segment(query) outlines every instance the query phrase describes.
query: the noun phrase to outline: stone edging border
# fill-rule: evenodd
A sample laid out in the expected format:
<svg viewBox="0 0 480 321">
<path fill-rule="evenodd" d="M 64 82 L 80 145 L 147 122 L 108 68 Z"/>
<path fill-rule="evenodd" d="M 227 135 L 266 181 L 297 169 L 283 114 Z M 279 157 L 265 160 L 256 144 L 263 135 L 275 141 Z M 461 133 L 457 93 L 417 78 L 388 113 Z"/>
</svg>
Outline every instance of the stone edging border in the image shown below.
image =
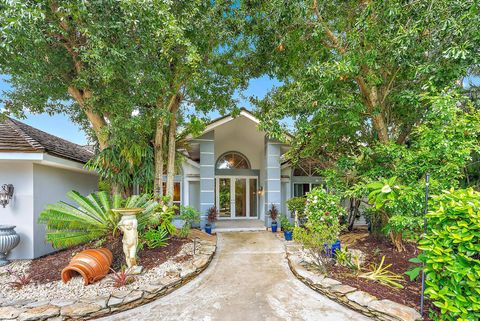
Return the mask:
<svg viewBox="0 0 480 321">
<path fill-rule="evenodd" d="M 386 299 L 380 300 L 376 297 L 370 294 L 348 285 L 343 284 L 336 280 L 310 271 L 301 265 L 301 258 L 293 252 L 298 250 L 299 245 L 285 243 L 285 247 L 288 264 L 293 274 L 302 282 L 314 290 L 343 305 L 349 308 L 359 312 L 375 320 L 384 321 L 411 321 L 422 320 L 421 316 L 415 309 Z"/>
<path fill-rule="evenodd" d="M 146 304 L 170 293 L 192 280 L 199 274 L 205 270 L 211 262 L 216 251 L 216 238 L 214 242 L 203 240 L 199 241 L 200 245 L 200 250 L 193 260 L 193 264 L 190 268 L 182 270 L 179 276 L 167 277 L 162 278 L 155 282 L 130 291 L 114 291 L 108 296 L 99 297 L 77 300 L 57 300 L 32 302 L 28 301 L 9 306 L 4 306 L 0 307 L 0 320 L 19 321 L 44 320 L 56 321 L 93 319 L 110 315 L 137 307 Z"/>
</svg>

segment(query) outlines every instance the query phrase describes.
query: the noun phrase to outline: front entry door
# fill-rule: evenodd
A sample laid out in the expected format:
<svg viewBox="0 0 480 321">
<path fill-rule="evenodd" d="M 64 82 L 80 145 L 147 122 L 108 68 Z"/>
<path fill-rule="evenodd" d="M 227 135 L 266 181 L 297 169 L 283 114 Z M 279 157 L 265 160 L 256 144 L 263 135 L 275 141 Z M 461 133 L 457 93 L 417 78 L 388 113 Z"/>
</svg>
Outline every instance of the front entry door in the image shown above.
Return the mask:
<svg viewBox="0 0 480 321">
<path fill-rule="evenodd" d="M 257 218 L 257 177 L 230 177 L 216 177 L 216 207 L 217 205 L 219 219 L 236 218 Z"/>
</svg>

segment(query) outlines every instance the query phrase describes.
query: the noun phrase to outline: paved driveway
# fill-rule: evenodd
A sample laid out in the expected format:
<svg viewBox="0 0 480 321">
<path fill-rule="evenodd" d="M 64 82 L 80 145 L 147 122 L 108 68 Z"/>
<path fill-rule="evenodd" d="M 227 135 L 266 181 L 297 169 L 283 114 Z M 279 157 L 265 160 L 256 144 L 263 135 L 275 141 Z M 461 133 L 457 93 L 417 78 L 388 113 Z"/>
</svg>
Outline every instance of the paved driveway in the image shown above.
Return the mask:
<svg viewBox="0 0 480 321">
<path fill-rule="evenodd" d="M 312 290 L 296 279 L 289 269 L 286 261 L 282 242 L 269 232 L 255 232 L 218 233 L 218 250 L 209 267 L 193 281 L 170 294 L 146 305 L 102 319 L 103 320 L 179 320 L 183 321 L 194 320 L 213 321 L 242 320 L 289 320 L 366 321 L 368 318 L 339 304 Z"/>
</svg>

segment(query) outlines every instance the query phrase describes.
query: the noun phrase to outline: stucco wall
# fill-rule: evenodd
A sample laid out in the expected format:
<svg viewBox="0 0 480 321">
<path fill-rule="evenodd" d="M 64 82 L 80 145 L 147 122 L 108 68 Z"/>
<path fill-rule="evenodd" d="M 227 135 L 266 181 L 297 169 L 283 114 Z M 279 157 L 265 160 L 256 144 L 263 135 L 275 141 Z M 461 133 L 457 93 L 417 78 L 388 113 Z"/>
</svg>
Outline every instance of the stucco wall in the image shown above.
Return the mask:
<svg viewBox="0 0 480 321">
<path fill-rule="evenodd" d="M 252 169 L 259 170 L 259 187 L 261 186 L 265 188 L 264 158 L 265 150 L 264 141 L 265 133 L 258 130 L 256 123 L 244 117 L 239 117 L 215 129 L 215 162 L 223 153 L 231 151 L 237 151 L 246 156 L 250 163 Z M 258 203 L 259 218 L 263 220 L 265 216 L 264 207 L 264 194 L 259 196 Z"/>
<path fill-rule="evenodd" d="M 226 124 L 218 127 L 215 130 L 215 162 L 219 156 L 228 151 L 237 151 L 243 154 L 247 157 L 251 164 L 252 169 L 262 169 L 264 160 L 264 133 L 258 130 L 256 124 L 250 120 L 244 117 L 239 117 Z"/>
<path fill-rule="evenodd" d="M 26 161 L 0 161 L 0 185 L 7 184 L 13 184 L 15 189 L 13 198 L 11 202 L 6 208 L 0 207 L 0 224 L 5 225 L 16 225 L 16 232 L 21 236 L 21 243 L 10 253 L 9 258 L 13 259 L 22 258 L 33 258 L 34 252 L 33 243 L 33 220 L 32 216 L 33 210 L 33 163 Z"/>
<path fill-rule="evenodd" d="M 66 193 L 71 190 L 75 190 L 84 195 L 89 194 L 97 190 L 98 180 L 96 175 L 37 164 L 33 164 L 33 180 L 34 192 L 33 203 L 34 213 L 33 217 L 34 227 L 34 256 L 38 257 L 53 251 L 52 245 L 45 243 L 45 225 L 36 224 L 39 215 L 46 205 L 60 201 L 72 202 L 66 197 Z"/>
</svg>

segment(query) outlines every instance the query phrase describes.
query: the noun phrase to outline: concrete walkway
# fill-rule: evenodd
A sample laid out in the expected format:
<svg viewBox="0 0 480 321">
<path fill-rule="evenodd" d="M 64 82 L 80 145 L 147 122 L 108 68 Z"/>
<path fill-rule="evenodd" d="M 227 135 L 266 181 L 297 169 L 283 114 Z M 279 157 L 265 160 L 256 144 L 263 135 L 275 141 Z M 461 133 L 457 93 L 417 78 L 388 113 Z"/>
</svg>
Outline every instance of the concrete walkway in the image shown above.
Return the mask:
<svg viewBox="0 0 480 321">
<path fill-rule="evenodd" d="M 346 308 L 312 290 L 296 279 L 289 269 L 286 262 L 283 244 L 270 232 L 239 232 L 237 233 L 218 233 L 218 250 L 209 267 L 193 281 L 161 299 L 140 307 L 102 319 L 103 320 L 201 320 L 205 321 L 248 320 L 286 320 L 365 321 L 370 319 L 356 312 Z"/>
</svg>

